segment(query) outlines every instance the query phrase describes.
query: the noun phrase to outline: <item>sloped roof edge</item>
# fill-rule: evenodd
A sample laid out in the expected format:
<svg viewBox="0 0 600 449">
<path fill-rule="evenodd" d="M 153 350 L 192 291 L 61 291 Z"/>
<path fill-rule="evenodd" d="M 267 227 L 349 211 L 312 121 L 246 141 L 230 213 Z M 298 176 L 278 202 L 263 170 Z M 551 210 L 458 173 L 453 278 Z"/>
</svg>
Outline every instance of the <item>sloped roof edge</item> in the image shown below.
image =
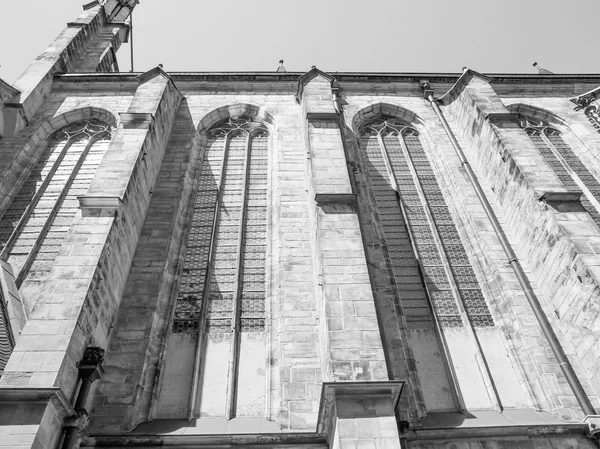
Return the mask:
<svg viewBox="0 0 600 449">
<path fill-rule="evenodd" d="M 463 73 L 449 91 L 437 99 L 437 102 L 443 105 L 447 105 L 453 102 L 460 94 L 463 90 L 470 82 L 473 78 L 477 78 L 489 83 L 493 81 L 492 77 L 484 75 L 478 72 L 468 68 L 465 69 Z"/>
<path fill-rule="evenodd" d="M 309 71 L 301 75 L 298 80 L 298 84 L 297 91 L 295 97 L 297 102 L 300 103 L 302 98 L 304 87 L 311 80 L 315 77 L 321 75 L 333 84 L 335 82 L 335 78 L 319 69 L 315 65 Z"/>
<path fill-rule="evenodd" d="M 137 76 L 136 75 L 136 79 L 140 85 L 145 83 L 158 76 L 162 76 L 166 79 L 171 82 L 174 88 L 180 93 L 181 93 L 177 87 L 172 77 L 166 72 L 162 68 L 162 64 L 159 65 Z"/>
<path fill-rule="evenodd" d="M 21 93 L 21 91 L 6 82 L 0 78 L 0 101 L 3 102 L 7 101 Z"/>
</svg>

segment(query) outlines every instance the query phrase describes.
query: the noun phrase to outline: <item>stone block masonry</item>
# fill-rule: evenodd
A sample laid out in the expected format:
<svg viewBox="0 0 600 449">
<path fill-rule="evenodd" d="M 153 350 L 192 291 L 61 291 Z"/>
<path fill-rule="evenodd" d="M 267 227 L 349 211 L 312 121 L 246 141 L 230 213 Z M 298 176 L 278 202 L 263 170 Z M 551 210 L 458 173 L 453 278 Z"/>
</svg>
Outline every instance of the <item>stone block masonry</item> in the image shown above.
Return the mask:
<svg viewBox="0 0 600 449">
<path fill-rule="evenodd" d="M 116 68 L 113 54 L 127 34 L 126 18 L 137 1 L 112 0 L 88 6 L 10 90 L 1 85 L 4 132 L 0 141 L 0 223 L 17 230 L 20 210 L 41 227 L 36 210 L 26 210 L 36 197 L 46 210 L 71 181 L 80 191 L 67 201 L 72 220 L 50 229 L 43 253 L 47 272 L 30 270 L 17 292 L 7 264 L 1 284 L 13 312 L 16 346 L 0 348 L 10 356 L 0 379 L 0 447 L 73 449 L 64 440 L 86 447 L 250 447 L 327 449 L 542 447 L 595 448 L 578 405 L 503 254 L 501 246 L 439 120 L 422 97 L 419 74 L 329 74 L 315 68 L 305 73 L 165 73 L 160 66 L 142 74 L 98 73 Z M 574 111 L 570 98 L 598 87 L 600 76 L 500 76 L 492 82 L 469 71 L 456 85 L 458 75 L 427 74 L 438 94 L 450 89 L 441 106 L 478 176 L 507 235 L 520 254 L 553 326 L 593 404 L 599 408 L 598 315 L 600 229 L 560 169 L 517 123 L 522 115 L 556 128 L 581 176 L 594 189 L 600 178 L 599 135 L 582 111 Z M 81 169 L 89 185 L 69 178 L 74 162 L 67 150 L 59 160 L 50 138 L 64 128 L 91 122 L 106 125 L 105 152 Z M 86 405 L 90 418 L 82 417 L 79 361 L 89 346 L 105 349 L 104 377 L 92 386 Z M 57 178 L 44 182 L 57 160 Z"/>
</svg>

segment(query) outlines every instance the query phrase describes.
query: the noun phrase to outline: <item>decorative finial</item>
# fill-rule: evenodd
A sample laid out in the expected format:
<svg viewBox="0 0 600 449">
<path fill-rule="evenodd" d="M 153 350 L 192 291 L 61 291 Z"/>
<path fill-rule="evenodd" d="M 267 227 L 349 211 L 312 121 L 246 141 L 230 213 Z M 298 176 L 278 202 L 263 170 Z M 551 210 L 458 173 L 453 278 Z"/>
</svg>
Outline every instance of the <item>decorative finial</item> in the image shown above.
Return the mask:
<svg viewBox="0 0 600 449">
<path fill-rule="evenodd" d="M 535 63 L 534 61 L 533 66 L 537 68 L 540 75 L 543 75 L 554 74 L 554 73 L 548 70 L 543 68 L 536 62 Z"/>
<path fill-rule="evenodd" d="M 279 62 L 279 66 L 277 70 L 277 72 L 281 72 L 282 73 L 286 72 L 286 70 L 284 66 L 283 65 L 284 61 L 282 58 Z"/>
</svg>

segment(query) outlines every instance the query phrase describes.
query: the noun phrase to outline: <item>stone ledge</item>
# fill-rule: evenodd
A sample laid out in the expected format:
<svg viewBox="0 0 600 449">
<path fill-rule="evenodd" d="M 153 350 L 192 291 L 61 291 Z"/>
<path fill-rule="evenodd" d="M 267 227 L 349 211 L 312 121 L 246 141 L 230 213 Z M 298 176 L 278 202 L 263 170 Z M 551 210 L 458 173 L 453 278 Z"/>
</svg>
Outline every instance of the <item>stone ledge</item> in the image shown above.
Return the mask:
<svg viewBox="0 0 600 449">
<path fill-rule="evenodd" d="M 580 201 L 580 197 L 583 195 L 583 191 L 535 191 L 538 196 L 538 201 L 544 202 L 559 212 L 587 212 Z"/>
<path fill-rule="evenodd" d="M 28 388 L 0 387 L 0 403 L 29 403 L 46 404 L 52 401 L 56 402 L 62 410 L 63 410 L 69 415 L 74 415 L 75 411 L 70 402 L 59 387 L 39 388 L 32 387 Z"/>
<path fill-rule="evenodd" d="M 588 426 L 588 435 L 592 437 L 597 437 L 598 434 L 600 434 L 600 415 L 588 415 L 584 418 L 583 422 Z"/>
<path fill-rule="evenodd" d="M 83 217 L 113 217 L 119 212 L 122 206 L 123 202 L 121 198 L 117 197 L 93 196 L 77 196 Z"/>
<path fill-rule="evenodd" d="M 485 117 L 491 124 L 503 129 L 508 128 L 521 128 L 519 121 L 519 114 L 510 112 L 504 113 L 490 113 Z"/>
<path fill-rule="evenodd" d="M 124 113 L 119 113 L 120 119 L 121 124 L 123 128 L 128 129 L 136 129 L 140 128 L 147 129 L 151 127 L 154 122 L 154 115 L 151 113 L 135 113 L 128 112 Z"/>
<path fill-rule="evenodd" d="M 348 418 L 371 417 L 394 416 L 399 400 L 406 382 L 402 381 L 380 381 L 378 382 L 324 382 L 322 386 L 321 399 L 318 415 L 317 433 L 326 435 L 331 446 L 335 430 L 335 422 L 341 412 Z M 360 403 L 365 403 L 372 400 L 377 402 L 377 409 L 371 409 L 367 411 L 364 407 L 348 407 L 348 400 Z M 337 404 L 341 400 L 344 404 Z"/>
<path fill-rule="evenodd" d="M 337 112 L 307 112 L 306 117 L 309 122 L 318 121 L 334 122 L 338 122 L 338 116 Z"/>
<path fill-rule="evenodd" d="M 118 435 L 114 434 L 108 435 L 91 435 L 82 443 L 82 447 L 121 448 L 125 446 L 132 447 L 186 447 L 235 448 L 233 447 L 281 449 L 285 448 L 294 449 L 328 449 L 327 443 L 324 436 L 312 433 L 289 433 L 285 434 L 272 434 L 250 435 L 246 434 L 230 435 L 136 435 L 126 434 Z"/>
<path fill-rule="evenodd" d="M 316 193 L 315 196 L 315 200 L 319 206 L 326 205 L 337 204 L 356 205 L 356 194 L 352 193 Z"/>
<path fill-rule="evenodd" d="M 413 430 L 405 434 L 407 441 L 442 441 L 463 439 L 494 438 L 503 438 L 514 437 L 518 438 L 529 437 L 549 437 L 561 435 L 566 436 L 568 435 L 586 437 L 586 433 L 588 428 L 587 424 L 560 424 L 556 425 L 519 425 L 505 426 L 483 427 L 439 428 L 435 429 Z"/>
</svg>

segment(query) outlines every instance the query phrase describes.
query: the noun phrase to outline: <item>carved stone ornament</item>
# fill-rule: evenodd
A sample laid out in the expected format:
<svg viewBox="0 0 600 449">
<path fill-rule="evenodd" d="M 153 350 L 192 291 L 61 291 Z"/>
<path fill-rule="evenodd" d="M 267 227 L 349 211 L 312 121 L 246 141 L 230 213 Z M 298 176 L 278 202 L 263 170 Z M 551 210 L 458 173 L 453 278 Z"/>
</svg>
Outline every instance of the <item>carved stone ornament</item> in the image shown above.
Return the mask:
<svg viewBox="0 0 600 449">
<path fill-rule="evenodd" d="M 600 131 L 600 108 L 596 105 L 591 105 L 586 108 L 584 112 L 586 116 L 590 122 L 596 129 L 599 133 Z"/>
<path fill-rule="evenodd" d="M 105 350 L 99 347 L 88 347 L 85 351 L 84 355 L 81 362 L 82 365 L 93 365 L 98 364 L 103 362 L 104 358 Z"/>
<path fill-rule="evenodd" d="M 259 136 L 265 135 L 268 131 L 260 121 L 254 120 L 250 117 L 241 115 L 236 117 L 230 117 L 226 122 L 213 126 L 209 132 L 210 137 L 219 137 L 224 136 L 230 133 L 237 134 L 247 134 L 254 131 Z"/>
<path fill-rule="evenodd" d="M 600 95 L 600 86 L 586 93 L 570 99 L 570 101 L 576 105 L 575 110 L 577 111 L 589 107 L 593 102 L 597 100 Z"/>
<path fill-rule="evenodd" d="M 373 136 L 377 136 L 378 134 L 385 135 L 405 135 L 418 136 L 419 134 L 417 130 L 406 124 L 392 117 L 385 117 L 381 118 L 377 118 L 366 122 L 361 126 L 359 133 L 360 135 Z"/>
</svg>

